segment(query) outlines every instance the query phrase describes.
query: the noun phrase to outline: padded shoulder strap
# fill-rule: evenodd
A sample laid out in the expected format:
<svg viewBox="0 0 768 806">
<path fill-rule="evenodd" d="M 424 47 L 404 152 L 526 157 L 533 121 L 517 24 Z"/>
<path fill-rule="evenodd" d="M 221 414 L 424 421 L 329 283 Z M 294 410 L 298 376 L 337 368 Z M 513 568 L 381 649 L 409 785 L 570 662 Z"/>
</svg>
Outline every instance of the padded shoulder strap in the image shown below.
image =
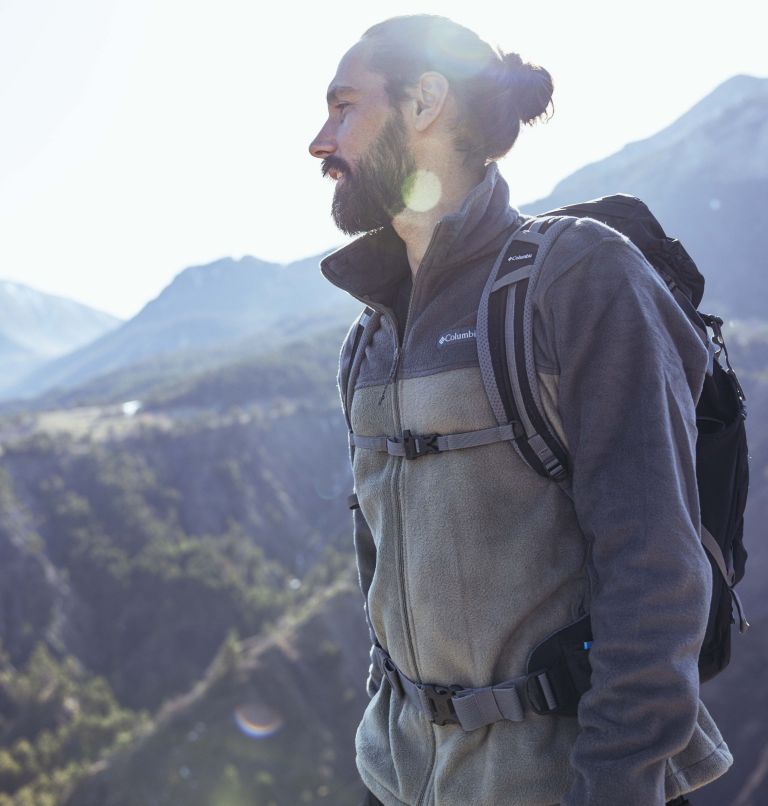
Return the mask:
<svg viewBox="0 0 768 806">
<path fill-rule="evenodd" d="M 513 444 L 523 460 L 540 475 L 560 482 L 566 480 L 568 464 L 567 452 L 544 414 L 534 361 L 532 325 L 533 319 L 532 292 L 536 285 L 542 265 L 552 245 L 560 234 L 575 220 L 571 217 L 547 217 L 530 220 L 513 234 L 502 249 L 490 274 L 482 295 L 478 312 L 477 331 L 477 347 L 482 377 L 491 406 L 500 425 L 512 423 L 519 432 Z"/>
</svg>

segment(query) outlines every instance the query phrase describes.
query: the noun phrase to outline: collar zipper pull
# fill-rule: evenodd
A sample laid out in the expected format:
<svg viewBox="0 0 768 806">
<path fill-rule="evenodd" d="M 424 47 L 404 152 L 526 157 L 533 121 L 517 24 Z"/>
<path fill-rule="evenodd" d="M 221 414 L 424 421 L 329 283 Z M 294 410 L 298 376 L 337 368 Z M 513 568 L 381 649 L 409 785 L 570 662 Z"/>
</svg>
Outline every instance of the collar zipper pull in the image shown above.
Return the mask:
<svg viewBox="0 0 768 806">
<path fill-rule="evenodd" d="M 381 406 L 384 400 L 388 387 L 395 377 L 398 369 L 401 352 L 400 346 L 398 343 L 394 354 L 394 358 L 390 372 L 377 405 Z"/>
</svg>

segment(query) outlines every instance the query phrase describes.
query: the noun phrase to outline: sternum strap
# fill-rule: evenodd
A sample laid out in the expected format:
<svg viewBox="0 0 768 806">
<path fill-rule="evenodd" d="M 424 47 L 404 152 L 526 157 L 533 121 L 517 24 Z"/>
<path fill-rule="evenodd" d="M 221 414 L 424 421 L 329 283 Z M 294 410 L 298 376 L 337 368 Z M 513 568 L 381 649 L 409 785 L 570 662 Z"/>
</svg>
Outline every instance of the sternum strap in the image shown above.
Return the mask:
<svg viewBox="0 0 768 806">
<path fill-rule="evenodd" d="M 434 434 L 418 435 L 405 430 L 400 437 L 380 436 L 362 436 L 355 434 L 350 435 L 351 444 L 356 448 L 374 450 L 410 459 L 429 454 L 480 446 L 515 439 L 514 423 L 509 423 L 504 425 L 445 435 Z"/>
</svg>

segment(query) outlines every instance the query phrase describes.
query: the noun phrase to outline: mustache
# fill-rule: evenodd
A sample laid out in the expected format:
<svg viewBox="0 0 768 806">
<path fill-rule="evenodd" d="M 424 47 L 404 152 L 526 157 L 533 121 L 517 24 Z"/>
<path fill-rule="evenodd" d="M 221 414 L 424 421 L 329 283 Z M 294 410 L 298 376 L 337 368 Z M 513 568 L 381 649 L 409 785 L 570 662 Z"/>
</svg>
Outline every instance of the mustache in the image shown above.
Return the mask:
<svg viewBox="0 0 768 806">
<path fill-rule="evenodd" d="M 329 156 L 323 160 L 321 167 L 322 176 L 326 177 L 331 170 L 335 169 L 349 175 L 351 172 L 349 165 L 341 158 L 334 156 Z"/>
</svg>

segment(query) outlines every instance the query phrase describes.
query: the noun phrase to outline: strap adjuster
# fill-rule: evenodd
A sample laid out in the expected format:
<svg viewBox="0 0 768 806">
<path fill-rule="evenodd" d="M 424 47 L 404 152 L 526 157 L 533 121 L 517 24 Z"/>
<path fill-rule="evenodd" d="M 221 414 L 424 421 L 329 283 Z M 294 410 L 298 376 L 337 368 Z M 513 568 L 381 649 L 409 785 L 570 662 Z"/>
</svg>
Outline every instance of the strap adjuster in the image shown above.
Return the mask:
<svg viewBox="0 0 768 806">
<path fill-rule="evenodd" d="M 528 701 L 535 712 L 540 715 L 547 715 L 557 710 L 559 704 L 546 671 L 532 673 L 528 678 L 525 689 Z"/>
<path fill-rule="evenodd" d="M 399 674 L 399 671 L 389 656 L 384 652 L 381 656 L 381 669 L 382 673 L 388 680 L 393 690 L 397 691 L 401 696 L 405 696 L 405 692 L 402 685 Z"/>
<path fill-rule="evenodd" d="M 401 443 L 404 450 L 404 457 L 409 460 L 416 459 L 424 455 L 431 453 L 438 453 L 439 449 L 437 443 L 438 434 L 418 435 L 413 435 L 410 430 L 404 430 L 402 433 Z"/>
</svg>

